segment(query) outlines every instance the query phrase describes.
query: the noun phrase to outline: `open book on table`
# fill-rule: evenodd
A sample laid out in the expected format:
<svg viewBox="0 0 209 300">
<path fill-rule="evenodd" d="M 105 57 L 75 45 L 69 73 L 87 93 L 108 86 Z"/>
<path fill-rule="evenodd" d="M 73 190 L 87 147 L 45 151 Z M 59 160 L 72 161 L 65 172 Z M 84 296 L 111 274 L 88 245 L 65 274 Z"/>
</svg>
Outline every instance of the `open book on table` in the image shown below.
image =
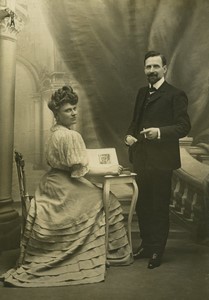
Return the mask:
<svg viewBox="0 0 209 300">
<path fill-rule="evenodd" d="M 88 156 L 89 160 L 89 165 L 96 166 L 107 165 L 111 166 L 112 165 L 117 165 L 119 164 L 115 148 L 102 148 L 98 149 L 87 149 Z"/>
<path fill-rule="evenodd" d="M 98 149 L 87 149 L 90 169 L 92 165 L 93 166 L 95 167 L 105 165 L 103 166 L 119 165 L 118 157 L 117 156 L 116 149 L 114 148 L 100 148 Z M 129 174 L 131 173 L 129 169 L 125 167 L 122 173 L 123 174 Z"/>
</svg>

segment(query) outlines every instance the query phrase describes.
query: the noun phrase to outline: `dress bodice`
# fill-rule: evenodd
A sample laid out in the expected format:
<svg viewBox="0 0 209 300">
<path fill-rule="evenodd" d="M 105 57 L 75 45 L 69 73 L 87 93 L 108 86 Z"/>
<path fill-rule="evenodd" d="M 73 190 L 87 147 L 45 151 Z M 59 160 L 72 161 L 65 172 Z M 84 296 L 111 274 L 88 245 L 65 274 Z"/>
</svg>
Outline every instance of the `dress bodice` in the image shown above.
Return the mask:
<svg viewBox="0 0 209 300">
<path fill-rule="evenodd" d="M 69 129 L 63 126 L 59 125 L 55 125 L 51 128 L 51 132 L 46 146 L 46 159 L 48 164 L 53 168 L 64 170 L 71 171 L 71 177 L 81 177 L 85 175 L 89 171 L 88 164 L 88 160 L 86 148 L 85 144 L 81 136 L 77 131 Z"/>
</svg>

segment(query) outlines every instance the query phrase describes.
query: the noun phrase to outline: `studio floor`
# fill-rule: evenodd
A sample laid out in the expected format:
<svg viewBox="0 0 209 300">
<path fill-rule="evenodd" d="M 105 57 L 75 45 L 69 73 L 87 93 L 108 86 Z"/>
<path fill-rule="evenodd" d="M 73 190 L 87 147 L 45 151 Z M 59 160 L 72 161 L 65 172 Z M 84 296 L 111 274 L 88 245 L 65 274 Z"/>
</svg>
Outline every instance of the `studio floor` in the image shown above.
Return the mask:
<svg viewBox="0 0 209 300">
<path fill-rule="evenodd" d="M 205 300 L 209 299 L 209 247 L 195 243 L 189 232 L 178 223 L 175 219 L 171 218 L 171 226 L 167 245 L 162 264 L 160 267 L 152 270 L 147 269 L 147 259 L 134 261 L 132 265 L 124 267 L 112 267 L 107 269 L 106 280 L 100 283 L 94 284 L 75 286 L 52 288 L 14 288 L 4 287 L 0 281 L 0 300 L 58 300 L 122 300 Z M 14 250 L 6 251 L 0 254 L 0 273 L 3 273 L 14 265 L 19 253 L 18 249 Z M 33 172 L 29 169 L 28 184 L 29 192 L 34 193 L 33 189 L 42 174 L 42 171 Z M 18 198 L 18 184 L 14 179 L 13 190 L 13 196 L 16 201 Z M 133 235 L 133 248 L 136 249 L 139 244 L 139 237 L 136 231 Z"/>
<path fill-rule="evenodd" d="M 107 269 L 106 280 L 101 283 L 85 285 L 53 288 L 6 288 L 0 282 L 0 300 L 48 300 L 60 300 L 58 299 L 66 300 L 70 299 L 75 300 L 132 300 L 136 299 L 149 300 L 205 300 L 209 299 L 209 247 L 197 244 L 191 239 L 189 232 L 182 229 L 179 225 L 172 222 L 170 236 L 168 240 L 167 246 L 162 265 L 158 268 L 151 270 L 147 269 L 147 259 L 139 260 L 135 261 L 132 265 L 124 267 L 112 267 Z M 12 267 L 17 259 L 19 251 L 19 249 L 2 252 L 0 256 L 0 269 L 1 273 Z M 133 240 L 134 249 L 138 244 L 138 236 L 134 235 Z"/>
</svg>

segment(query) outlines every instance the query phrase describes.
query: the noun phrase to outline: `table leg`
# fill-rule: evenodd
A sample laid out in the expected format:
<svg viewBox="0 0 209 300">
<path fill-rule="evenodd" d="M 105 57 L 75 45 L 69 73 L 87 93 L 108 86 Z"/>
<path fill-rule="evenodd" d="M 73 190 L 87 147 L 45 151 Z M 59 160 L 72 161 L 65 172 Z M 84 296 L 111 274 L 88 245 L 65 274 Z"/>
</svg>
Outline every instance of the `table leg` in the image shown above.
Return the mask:
<svg viewBox="0 0 209 300">
<path fill-rule="evenodd" d="M 132 220 L 136 205 L 136 204 L 138 197 L 138 187 L 134 179 L 133 184 L 133 191 L 132 198 L 131 202 L 130 209 L 128 217 L 128 236 L 130 247 L 133 255 L 132 243 L 131 230 L 131 228 Z"/>
</svg>

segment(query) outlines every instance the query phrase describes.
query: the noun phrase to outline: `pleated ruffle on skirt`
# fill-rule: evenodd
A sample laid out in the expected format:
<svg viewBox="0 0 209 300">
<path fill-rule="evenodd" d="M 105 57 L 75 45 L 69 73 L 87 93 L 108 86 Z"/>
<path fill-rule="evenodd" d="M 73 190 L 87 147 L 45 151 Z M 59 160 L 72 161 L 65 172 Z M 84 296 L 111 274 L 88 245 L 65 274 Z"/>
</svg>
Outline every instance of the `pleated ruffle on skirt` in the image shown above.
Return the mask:
<svg viewBox="0 0 209 300">
<path fill-rule="evenodd" d="M 62 286 L 100 282 L 105 279 L 106 265 L 105 238 L 105 220 L 102 202 L 102 191 L 84 179 L 72 179 L 67 172 L 55 170 L 51 170 L 43 178 L 31 202 L 28 214 L 26 225 L 21 243 L 21 250 L 17 268 L 8 271 L 4 276 L 4 282 L 13 286 L 26 287 Z M 110 265 L 126 265 L 132 262 L 127 236 L 123 223 L 122 211 L 118 200 L 111 194 L 111 201 L 109 221 L 109 249 L 107 257 Z"/>
</svg>

